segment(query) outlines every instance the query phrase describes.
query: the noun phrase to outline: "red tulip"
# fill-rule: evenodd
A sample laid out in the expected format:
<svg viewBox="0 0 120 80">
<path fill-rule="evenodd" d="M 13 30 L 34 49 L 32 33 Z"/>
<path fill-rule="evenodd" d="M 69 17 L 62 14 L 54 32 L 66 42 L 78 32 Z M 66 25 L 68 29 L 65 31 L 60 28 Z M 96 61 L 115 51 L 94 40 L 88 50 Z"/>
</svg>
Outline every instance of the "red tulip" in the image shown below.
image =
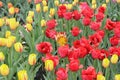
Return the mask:
<svg viewBox="0 0 120 80">
<path fill-rule="evenodd" d="M 51 43 L 47 42 L 42 42 L 38 44 L 37 43 L 36 48 L 38 52 L 46 54 L 47 53 L 51 53 L 53 49 Z"/>
<path fill-rule="evenodd" d="M 56 20 L 52 19 L 54 20 L 49 20 L 47 21 L 47 25 L 48 29 L 54 29 L 57 25 L 57 24 Z"/>
<path fill-rule="evenodd" d="M 105 13 L 105 9 L 106 11 L 105 7 L 100 6 L 98 9 L 98 12 Z"/>
<path fill-rule="evenodd" d="M 76 26 L 72 28 L 71 32 L 73 36 L 78 36 L 81 31 L 82 30 L 78 30 L 80 29 Z"/>
<path fill-rule="evenodd" d="M 101 25 L 99 22 L 91 22 L 90 27 L 91 29 L 96 31 L 97 29 L 98 31 Z"/>
<path fill-rule="evenodd" d="M 109 19 L 107 19 L 105 28 L 108 30 L 113 30 L 115 27 L 115 22 L 114 22 Z"/>
<path fill-rule="evenodd" d="M 61 55 L 59 56 L 63 58 L 67 56 L 68 56 L 69 50 L 69 46 L 67 45 L 63 46 L 58 47 L 58 54 Z"/>
<path fill-rule="evenodd" d="M 111 45 L 116 46 L 118 45 L 119 41 L 118 37 L 114 36 L 110 38 L 110 41 Z"/>
<path fill-rule="evenodd" d="M 76 10 L 72 12 L 73 19 L 78 20 L 81 18 L 81 15 L 79 11 L 77 10 Z"/>
<path fill-rule="evenodd" d="M 72 18 L 72 12 L 66 12 L 63 14 L 65 19 L 67 20 L 71 20 Z"/>
<path fill-rule="evenodd" d="M 85 19 L 84 17 L 82 21 L 83 25 L 87 26 L 91 23 L 91 19 L 87 17 L 85 17 Z"/>
<path fill-rule="evenodd" d="M 94 16 L 96 16 L 96 20 L 97 22 L 101 22 L 105 16 L 104 13 L 100 12 L 99 12 Z"/>
<path fill-rule="evenodd" d="M 94 67 L 90 66 L 85 70 L 82 70 L 82 75 L 81 73 L 82 77 L 82 80 L 94 80 L 96 77 L 96 71 Z"/>
<path fill-rule="evenodd" d="M 68 76 L 68 75 L 67 71 L 63 68 L 59 68 L 56 72 L 57 80 L 67 80 Z"/>
<path fill-rule="evenodd" d="M 67 9 L 66 10 L 66 6 L 62 5 L 63 6 L 59 6 L 59 8 L 57 12 L 59 18 L 63 18 L 65 16 L 63 14 L 65 13 Z"/>
<path fill-rule="evenodd" d="M 57 32 L 55 30 L 51 29 L 46 28 L 48 29 L 45 30 L 45 34 L 48 38 L 55 39 L 55 36 Z"/>
</svg>

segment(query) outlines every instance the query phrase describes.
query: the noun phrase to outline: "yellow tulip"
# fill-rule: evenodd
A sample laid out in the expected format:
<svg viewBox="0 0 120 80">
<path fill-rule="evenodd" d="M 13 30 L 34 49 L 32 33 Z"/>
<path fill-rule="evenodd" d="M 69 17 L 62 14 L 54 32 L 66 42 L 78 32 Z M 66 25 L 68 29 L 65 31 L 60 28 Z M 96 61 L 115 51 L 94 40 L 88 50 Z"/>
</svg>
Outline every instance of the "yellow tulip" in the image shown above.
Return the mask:
<svg viewBox="0 0 120 80">
<path fill-rule="evenodd" d="M 46 21 L 45 20 L 41 20 L 41 27 L 47 26 L 46 25 Z"/>
<path fill-rule="evenodd" d="M 97 76 L 97 80 L 107 80 L 105 78 L 102 74 L 98 74 Z"/>
<path fill-rule="evenodd" d="M 106 0 L 106 3 L 110 2 L 108 1 L 110 0 Z"/>
<path fill-rule="evenodd" d="M 10 48 L 12 46 L 13 42 L 11 39 L 6 39 L 6 47 Z"/>
<path fill-rule="evenodd" d="M 0 74 L 3 76 L 7 76 L 9 73 L 9 69 L 8 65 L 4 64 L 3 63 L 0 67 Z"/>
<path fill-rule="evenodd" d="M 54 16 L 55 14 L 55 9 L 54 8 L 50 8 L 50 16 Z"/>
<path fill-rule="evenodd" d="M 73 8 L 72 4 L 67 4 L 67 9 L 70 10 Z"/>
<path fill-rule="evenodd" d="M 11 34 L 11 32 L 10 31 L 6 31 L 5 36 L 7 39 Z"/>
<path fill-rule="evenodd" d="M 0 18 L 0 26 L 1 28 L 4 24 L 4 19 Z"/>
<path fill-rule="evenodd" d="M 15 30 L 18 26 L 18 21 L 17 23 L 15 18 L 11 18 L 9 21 L 9 25 L 11 30 Z"/>
<path fill-rule="evenodd" d="M 119 2 L 120 4 L 120 0 L 116 0 L 118 4 Z"/>
<path fill-rule="evenodd" d="M 9 10 L 9 14 L 14 15 L 15 11 L 15 8 L 14 7 L 10 7 Z"/>
<path fill-rule="evenodd" d="M 46 0 L 43 0 L 42 2 L 43 6 L 47 6 L 47 4 Z"/>
<path fill-rule="evenodd" d="M 43 8 L 43 12 L 47 12 L 48 10 L 48 6 L 44 6 Z"/>
<path fill-rule="evenodd" d="M 33 29 L 32 25 L 28 23 L 26 24 L 26 28 L 28 31 L 32 31 Z"/>
<path fill-rule="evenodd" d="M 118 61 L 118 56 L 119 55 L 116 54 L 112 55 L 111 59 L 111 63 L 116 64 Z"/>
<path fill-rule="evenodd" d="M 46 60 L 45 63 L 45 69 L 48 71 L 52 71 L 54 68 L 54 64 L 52 60 Z"/>
<path fill-rule="evenodd" d="M 33 53 L 29 55 L 28 59 L 28 63 L 31 65 L 35 65 L 36 63 L 36 54 Z"/>
<path fill-rule="evenodd" d="M 36 4 L 36 12 L 40 12 L 41 9 L 40 4 Z"/>
<path fill-rule="evenodd" d="M 25 70 L 21 70 L 17 73 L 18 77 L 18 80 L 28 80 L 28 78 L 27 71 Z"/>
<path fill-rule="evenodd" d="M 106 4 L 102 4 L 102 7 L 106 8 L 107 7 Z"/>
<path fill-rule="evenodd" d="M 4 61 L 5 60 L 5 56 L 4 56 L 3 52 L 0 52 L 0 61 Z"/>
<path fill-rule="evenodd" d="M 29 11 L 28 14 L 28 16 L 34 17 L 34 11 Z"/>
<path fill-rule="evenodd" d="M 59 1 L 57 0 L 54 1 L 55 6 L 59 6 Z"/>
<path fill-rule="evenodd" d="M 107 68 L 109 66 L 110 62 L 108 58 L 104 58 L 102 62 L 102 66 L 105 68 Z"/>
<path fill-rule="evenodd" d="M 116 74 L 115 76 L 115 80 L 120 80 L 120 74 Z"/>
<path fill-rule="evenodd" d="M 10 39 L 12 42 L 13 44 L 16 40 L 16 37 L 14 36 L 9 36 L 8 39 Z"/>
<path fill-rule="evenodd" d="M 31 16 L 27 16 L 26 20 L 28 24 L 29 23 L 32 24 L 33 22 L 33 18 Z"/>
<path fill-rule="evenodd" d="M 75 3 L 78 3 L 80 1 L 78 0 L 74 0 Z"/>
<path fill-rule="evenodd" d="M 22 52 L 23 51 L 23 47 L 21 43 L 19 42 L 18 42 L 14 44 L 14 49 L 15 47 L 16 52 Z"/>
<path fill-rule="evenodd" d="M 92 9 L 96 9 L 97 5 L 95 4 L 93 4 L 92 7 Z"/>
<path fill-rule="evenodd" d="M 92 5 L 96 4 L 96 0 L 92 0 Z"/>
<path fill-rule="evenodd" d="M 5 46 L 6 44 L 6 39 L 4 38 L 0 38 L 0 46 Z"/>
</svg>

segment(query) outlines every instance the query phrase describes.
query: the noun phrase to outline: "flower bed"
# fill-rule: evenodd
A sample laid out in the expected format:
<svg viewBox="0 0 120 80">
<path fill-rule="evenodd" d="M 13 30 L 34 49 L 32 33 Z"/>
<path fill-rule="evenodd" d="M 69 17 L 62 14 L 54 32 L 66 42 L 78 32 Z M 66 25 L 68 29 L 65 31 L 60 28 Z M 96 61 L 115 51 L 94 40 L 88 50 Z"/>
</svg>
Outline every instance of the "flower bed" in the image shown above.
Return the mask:
<svg viewBox="0 0 120 80">
<path fill-rule="evenodd" d="M 29 0 L 0 0 L 0 30 L 1 28 L 0 35 L 0 80 L 120 80 L 120 68 L 119 70 L 120 63 L 119 59 L 120 53 L 120 16 L 119 11 L 120 5 L 119 7 L 120 0 L 111 0 L 101 1 L 93 0 L 89 1 L 69 0 L 66 1 L 62 0 L 33 0 L 35 1 Z"/>
</svg>

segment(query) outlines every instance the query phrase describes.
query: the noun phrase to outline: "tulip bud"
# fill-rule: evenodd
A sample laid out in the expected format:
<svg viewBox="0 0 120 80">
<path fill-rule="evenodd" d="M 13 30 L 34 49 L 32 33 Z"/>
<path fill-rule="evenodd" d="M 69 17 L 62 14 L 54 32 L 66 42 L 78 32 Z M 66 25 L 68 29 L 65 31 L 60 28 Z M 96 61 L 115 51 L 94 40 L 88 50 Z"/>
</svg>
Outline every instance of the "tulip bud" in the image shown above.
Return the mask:
<svg viewBox="0 0 120 80">
<path fill-rule="evenodd" d="M 17 73 L 18 77 L 18 80 L 28 80 L 28 78 L 27 71 L 25 70 L 21 70 Z"/>
<path fill-rule="evenodd" d="M 59 6 L 59 1 L 57 0 L 54 1 L 55 6 Z"/>
<path fill-rule="evenodd" d="M 0 26 L 1 28 L 4 24 L 4 19 L 0 18 Z"/>
<path fill-rule="evenodd" d="M 28 16 L 34 17 L 34 11 L 29 11 Z"/>
<path fill-rule="evenodd" d="M 19 23 L 17 23 L 15 18 L 11 18 L 9 21 L 9 25 L 11 30 L 15 30 L 17 28 L 18 24 Z"/>
<path fill-rule="evenodd" d="M 92 0 L 92 5 L 96 4 L 96 0 Z"/>
<path fill-rule="evenodd" d="M 11 47 L 13 43 L 11 39 L 6 39 L 6 47 L 10 48 Z"/>
<path fill-rule="evenodd" d="M 14 49 L 15 47 L 16 52 L 20 52 L 20 54 L 23 50 L 23 47 L 21 43 L 19 42 L 18 42 L 14 44 Z"/>
<path fill-rule="evenodd" d="M 102 66 L 105 68 L 107 68 L 109 66 L 110 62 L 108 58 L 104 58 L 102 62 Z"/>
<path fill-rule="evenodd" d="M 50 16 L 54 16 L 55 14 L 55 10 L 56 9 L 52 8 L 50 10 Z"/>
<path fill-rule="evenodd" d="M 7 39 L 11 34 L 11 32 L 10 31 L 6 31 L 5 36 Z"/>
<path fill-rule="evenodd" d="M 28 62 L 30 65 L 35 65 L 36 63 L 36 54 L 33 53 L 29 55 Z"/>
<path fill-rule="evenodd" d="M 102 74 L 98 74 L 97 76 L 97 80 L 107 80 L 105 78 Z"/>
<path fill-rule="evenodd" d="M 106 3 L 110 2 L 108 1 L 110 0 L 106 0 Z"/>
<path fill-rule="evenodd" d="M 107 7 L 106 4 L 102 4 L 102 7 L 106 8 Z"/>
<path fill-rule="evenodd" d="M 116 0 L 117 3 L 120 3 L 120 0 Z"/>
<path fill-rule="evenodd" d="M 115 76 L 115 80 L 120 80 L 120 74 L 116 74 Z"/>
<path fill-rule="evenodd" d="M 41 27 L 47 26 L 46 25 L 46 21 L 45 20 L 41 20 Z"/>
<path fill-rule="evenodd" d="M 0 67 L 0 74 L 3 76 L 7 76 L 9 73 L 9 69 L 8 65 L 4 64 L 3 63 Z"/>
<path fill-rule="evenodd" d="M 13 6 L 13 4 L 12 3 L 8 3 L 8 8 L 14 7 Z"/>
<path fill-rule="evenodd" d="M 78 0 L 74 0 L 75 3 L 78 3 L 80 1 Z"/>
<path fill-rule="evenodd" d="M 36 4 L 36 12 L 40 12 L 41 9 L 40 4 Z"/>
<path fill-rule="evenodd" d="M 14 15 L 15 11 L 15 8 L 14 7 L 10 7 L 9 10 L 9 14 Z"/>
<path fill-rule="evenodd" d="M 118 56 L 119 55 L 116 54 L 112 55 L 111 59 L 111 63 L 116 64 L 118 61 Z"/>
<path fill-rule="evenodd" d="M 42 2 L 43 6 L 47 6 L 47 4 L 46 0 L 43 0 Z"/>
<path fill-rule="evenodd" d="M 0 3 L 0 8 L 3 6 L 3 2 L 1 0 Z"/>
<path fill-rule="evenodd" d="M 5 46 L 6 44 L 6 39 L 4 38 L 0 38 L 0 46 Z"/>
<path fill-rule="evenodd" d="M 28 23 L 27 22 L 26 27 L 28 31 L 32 31 L 33 29 L 32 25 Z"/>
<path fill-rule="evenodd" d="M 15 8 L 15 13 L 19 13 L 19 8 Z"/>
<path fill-rule="evenodd" d="M 26 20 L 27 22 L 28 23 L 32 24 L 33 20 L 31 16 L 27 16 Z"/>
<path fill-rule="evenodd" d="M 5 60 L 5 56 L 4 56 L 3 52 L 0 52 L 0 61 L 4 61 Z"/>
<path fill-rule="evenodd" d="M 97 5 L 95 3 L 93 6 L 92 4 L 92 9 L 96 9 Z"/>
<path fill-rule="evenodd" d="M 43 8 L 43 12 L 47 12 L 48 10 L 48 6 L 44 6 Z"/>
<path fill-rule="evenodd" d="M 70 10 L 73 8 L 72 4 L 67 4 L 67 9 Z"/>
<path fill-rule="evenodd" d="M 45 69 L 48 71 L 52 71 L 54 68 L 54 62 L 51 60 L 46 60 L 45 63 Z"/>
<path fill-rule="evenodd" d="M 13 44 L 16 40 L 16 37 L 14 36 L 9 36 L 8 39 L 10 39 L 12 42 Z"/>
</svg>

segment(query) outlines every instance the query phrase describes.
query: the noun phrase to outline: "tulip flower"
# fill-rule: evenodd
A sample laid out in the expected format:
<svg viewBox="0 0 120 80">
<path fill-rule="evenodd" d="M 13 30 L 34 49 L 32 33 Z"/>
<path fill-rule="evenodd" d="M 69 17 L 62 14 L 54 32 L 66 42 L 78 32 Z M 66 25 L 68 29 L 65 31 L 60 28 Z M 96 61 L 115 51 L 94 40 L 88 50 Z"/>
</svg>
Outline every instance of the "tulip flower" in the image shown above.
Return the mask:
<svg viewBox="0 0 120 80">
<path fill-rule="evenodd" d="M 116 74 L 115 76 L 115 80 L 120 80 L 120 74 Z"/>
<path fill-rule="evenodd" d="M 34 17 L 34 11 L 29 11 L 28 14 L 28 16 Z"/>
<path fill-rule="evenodd" d="M 4 61 L 5 59 L 4 53 L 2 52 L 0 52 L 0 61 Z"/>
<path fill-rule="evenodd" d="M 102 62 L 102 66 L 105 68 L 109 67 L 110 62 L 108 58 L 104 58 Z"/>
<path fill-rule="evenodd" d="M 45 69 L 48 71 L 52 71 L 54 68 L 54 62 L 51 60 L 45 60 Z"/>
<path fill-rule="evenodd" d="M 55 6 L 58 6 L 59 4 L 59 0 L 55 0 L 54 2 Z"/>
<path fill-rule="evenodd" d="M 10 7 L 9 10 L 9 14 L 14 15 L 15 11 L 15 8 L 14 7 Z"/>
<path fill-rule="evenodd" d="M 21 70 L 17 73 L 18 77 L 18 80 L 28 80 L 28 78 L 27 71 L 25 70 Z"/>
<path fill-rule="evenodd" d="M 36 4 L 36 12 L 40 12 L 41 9 L 40 4 Z"/>
<path fill-rule="evenodd" d="M 23 50 L 23 47 L 21 43 L 20 42 L 16 42 L 14 45 L 14 47 L 16 51 L 16 52 L 20 52 L 20 54 Z"/>
<path fill-rule="evenodd" d="M 117 54 L 113 54 L 115 55 L 112 55 L 111 59 L 111 63 L 116 64 L 118 62 L 118 58 L 119 59 Z"/>
<path fill-rule="evenodd" d="M 36 63 L 36 54 L 33 53 L 29 55 L 28 59 L 28 63 L 31 65 L 35 65 Z"/>
<path fill-rule="evenodd" d="M 48 6 L 43 6 L 43 12 L 47 12 L 48 10 Z"/>
<path fill-rule="evenodd" d="M 43 20 L 41 20 L 40 25 L 41 23 L 41 27 L 42 27 L 46 26 L 46 22 L 43 18 Z"/>
<path fill-rule="evenodd" d="M 32 16 L 27 16 L 26 20 L 28 24 L 29 23 L 32 24 L 33 23 L 33 19 Z"/>
<path fill-rule="evenodd" d="M 7 39 L 11 34 L 11 32 L 10 31 L 6 31 L 5 36 Z"/>
<path fill-rule="evenodd" d="M 32 31 L 33 29 L 32 25 L 28 23 L 26 24 L 26 28 L 28 31 Z"/>
<path fill-rule="evenodd" d="M 0 19 L 0 27 L 1 27 L 4 25 L 4 21 L 1 17 Z"/>
<path fill-rule="evenodd" d="M 3 76 L 7 76 L 9 73 L 9 69 L 8 65 L 4 64 L 3 63 L 0 67 L 0 74 Z"/>
</svg>

